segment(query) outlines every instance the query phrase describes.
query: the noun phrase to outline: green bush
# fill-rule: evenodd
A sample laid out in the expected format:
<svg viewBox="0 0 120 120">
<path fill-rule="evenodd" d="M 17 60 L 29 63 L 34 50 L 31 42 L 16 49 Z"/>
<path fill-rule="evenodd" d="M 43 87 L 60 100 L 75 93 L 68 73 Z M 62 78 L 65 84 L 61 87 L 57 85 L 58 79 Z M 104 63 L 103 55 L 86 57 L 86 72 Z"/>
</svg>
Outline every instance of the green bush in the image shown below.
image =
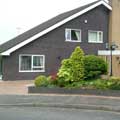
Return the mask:
<svg viewBox="0 0 120 120">
<path fill-rule="evenodd" d="M 97 77 L 102 74 L 106 74 L 107 72 L 107 63 L 101 58 L 97 56 L 93 55 L 89 55 L 85 56 L 84 62 L 85 68 L 85 79 L 93 79 Z"/>
<path fill-rule="evenodd" d="M 108 89 L 108 81 L 106 80 L 107 81 L 99 79 L 97 80 L 95 80 L 92 85 L 93 88 L 96 89 L 100 89 L 105 90 L 103 89 Z"/>
<path fill-rule="evenodd" d="M 40 86 L 47 87 L 49 84 L 49 82 L 46 76 L 42 75 L 41 75 L 37 77 L 36 76 L 34 83 L 36 87 L 42 87 Z"/>
<path fill-rule="evenodd" d="M 86 86 L 86 88 L 99 89 L 104 90 L 108 89 L 115 90 L 120 90 L 120 77 L 119 79 L 115 79 L 103 80 L 99 79 L 87 81 L 85 81 L 84 86 L 82 83 L 82 87 Z"/>
<path fill-rule="evenodd" d="M 75 81 L 79 81 L 84 79 L 84 54 L 83 50 L 79 47 L 76 47 L 74 52 L 72 54 L 70 58 L 72 63 L 72 67 L 71 65 L 73 71 L 72 72 L 72 79 Z"/>
<path fill-rule="evenodd" d="M 109 83 L 109 89 L 116 90 L 120 90 L 120 78 L 111 78 L 109 81 L 110 85 Z"/>
<path fill-rule="evenodd" d="M 66 86 L 64 85 L 68 84 L 72 82 L 72 71 L 73 71 L 71 67 L 72 65 L 72 63 L 70 59 L 64 59 L 62 62 L 61 68 L 59 70 L 58 75 L 57 73 L 58 77 L 58 86 Z"/>
<path fill-rule="evenodd" d="M 62 64 L 60 69 L 59 70 L 59 71 L 57 75 L 58 75 L 58 84 L 61 86 L 66 86 L 67 84 L 71 84 L 71 83 L 79 81 L 84 79 L 84 53 L 80 47 L 76 47 L 69 59 L 66 59 L 62 61 Z"/>
</svg>

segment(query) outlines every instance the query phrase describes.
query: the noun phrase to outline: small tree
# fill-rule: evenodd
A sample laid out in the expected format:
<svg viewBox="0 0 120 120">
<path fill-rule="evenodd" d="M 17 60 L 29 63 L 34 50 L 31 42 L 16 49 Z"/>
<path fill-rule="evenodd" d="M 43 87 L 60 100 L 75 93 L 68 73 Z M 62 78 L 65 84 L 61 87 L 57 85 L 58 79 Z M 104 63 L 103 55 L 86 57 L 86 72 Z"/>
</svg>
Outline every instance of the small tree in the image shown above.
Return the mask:
<svg viewBox="0 0 120 120">
<path fill-rule="evenodd" d="M 66 59 L 62 61 L 62 65 L 60 69 L 59 70 L 58 74 L 59 80 L 61 83 L 66 84 L 70 83 L 77 82 L 84 79 L 84 53 L 80 47 L 76 47 L 69 59 Z"/>
<path fill-rule="evenodd" d="M 76 47 L 70 58 L 72 63 L 72 67 L 71 65 L 72 69 L 72 79 L 76 81 L 79 81 L 84 79 L 84 52 L 83 51 L 80 47 Z"/>
<path fill-rule="evenodd" d="M 71 65 L 72 67 L 72 63 L 70 59 L 66 59 L 62 60 L 62 61 L 61 65 L 62 64 L 60 69 L 59 70 L 58 75 L 57 73 L 58 77 L 58 85 L 61 86 L 65 86 L 65 85 L 73 82 L 72 75 L 72 70 L 73 72 Z"/>
</svg>

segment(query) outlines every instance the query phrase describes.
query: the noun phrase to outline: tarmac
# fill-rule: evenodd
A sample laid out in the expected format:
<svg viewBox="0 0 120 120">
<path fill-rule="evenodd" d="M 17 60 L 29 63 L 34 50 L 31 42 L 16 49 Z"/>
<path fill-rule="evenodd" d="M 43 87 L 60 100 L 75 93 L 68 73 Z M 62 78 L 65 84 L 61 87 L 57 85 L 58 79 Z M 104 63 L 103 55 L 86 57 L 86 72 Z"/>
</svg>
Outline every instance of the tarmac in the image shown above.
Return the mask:
<svg viewBox="0 0 120 120">
<path fill-rule="evenodd" d="M 54 94 L 38 94 L 32 95 L 34 94 L 30 94 L 26 95 L 0 95 L 0 106 L 5 107 L 15 106 L 22 107 L 54 107 L 63 108 L 82 109 L 97 110 L 112 111 L 116 112 L 120 112 L 120 97 L 108 97 L 104 96 L 84 95 L 68 95 L 62 94 L 64 95 Z"/>
</svg>

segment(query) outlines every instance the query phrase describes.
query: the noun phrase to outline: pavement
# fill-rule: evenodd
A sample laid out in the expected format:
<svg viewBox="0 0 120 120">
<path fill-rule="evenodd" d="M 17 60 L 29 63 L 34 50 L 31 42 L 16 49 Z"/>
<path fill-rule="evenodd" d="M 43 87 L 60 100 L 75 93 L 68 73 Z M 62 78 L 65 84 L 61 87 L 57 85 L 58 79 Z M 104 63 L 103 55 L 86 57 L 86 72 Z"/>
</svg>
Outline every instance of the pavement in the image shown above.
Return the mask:
<svg viewBox="0 0 120 120">
<path fill-rule="evenodd" d="M 21 95 L 25 94 L 29 94 L 28 93 L 27 85 L 29 84 L 33 84 L 34 81 L 32 80 L 27 80 L 19 81 L 21 80 L 17 80 L 15 81 L 0 81 L 0 96 L 1 94 L 6 95 L 11 95 L 16 94 L 20 95 L 21 93 Z"/>
<path fill-rule="evenodd" d="M 19 106 L 24 107 L 22 106 L 31 107 L 51 107 L 68 108 L 82 109 L 99 110 L 112 111 L 116 112 L 120 112 L 120 97 L 104 96 L 86 95 L 82 95 L 60 94 L 28 94 L 27 91 L 27 85 L 33 83 L 33 81 L 16 81 L 12 82 L 0 82 L 0 106 Z"/>
</svg>

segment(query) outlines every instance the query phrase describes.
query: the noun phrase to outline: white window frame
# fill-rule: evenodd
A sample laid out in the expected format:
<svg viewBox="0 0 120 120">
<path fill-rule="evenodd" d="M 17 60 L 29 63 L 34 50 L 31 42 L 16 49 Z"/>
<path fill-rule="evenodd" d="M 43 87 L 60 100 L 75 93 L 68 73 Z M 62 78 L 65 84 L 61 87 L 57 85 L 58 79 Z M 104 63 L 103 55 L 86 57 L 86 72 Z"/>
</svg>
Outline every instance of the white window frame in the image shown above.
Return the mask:
<svg viewBox="0 0 120 120">
<path fill-rule="evenodd" d="M 81 29 L 72 29 L 66 28 L 65 31 L 65 41 L 70 42 L 81 42 L 81 33 Z M 80 39 L 80 40 L 72 40 L 71 37 L 71 30 L 75 30 L 80 32 L 80 37 L 79 35 Z M 70 31 L 70 39 L 67 39 L 67 38 L 66 34 L 69 29 Z"/>
<path fill-rule="evenodd" d="M 88 42 L 91 43 L 103 43 L 103 32 L 104 31 L 100 31 L 88 30 Z M 93 41 L 89 39 L 89 33 L 92 32 L 96 32 L 97 34 L 97 41 Z M 99 33 L 101 33 L 102 35 L 102 39 L 101 37 L 102 40 L 100 42 L 99 37 Z"/>
<path fill-rule="evenodd" d="M 45 55 L 39 55 L 25 54 L 20 54 L 19 57 L 19 72 L 45 72 Z M 31 56 L 31 60 L 32 58 L 31 62 L 32 60 L 31 65 L 32 69 L 30 70 L 21 70 L 21 56 Z M 36 66 L 33 66 L 33 58 L 34 56 L 38 56 L 43 57 L 43 66 L 38 67 L 40 66 L 37 67 L 38 66 L 34 67 Z M 33 70 L 33 68 L 43 68 L 43 70 Z"/>
</svg>

